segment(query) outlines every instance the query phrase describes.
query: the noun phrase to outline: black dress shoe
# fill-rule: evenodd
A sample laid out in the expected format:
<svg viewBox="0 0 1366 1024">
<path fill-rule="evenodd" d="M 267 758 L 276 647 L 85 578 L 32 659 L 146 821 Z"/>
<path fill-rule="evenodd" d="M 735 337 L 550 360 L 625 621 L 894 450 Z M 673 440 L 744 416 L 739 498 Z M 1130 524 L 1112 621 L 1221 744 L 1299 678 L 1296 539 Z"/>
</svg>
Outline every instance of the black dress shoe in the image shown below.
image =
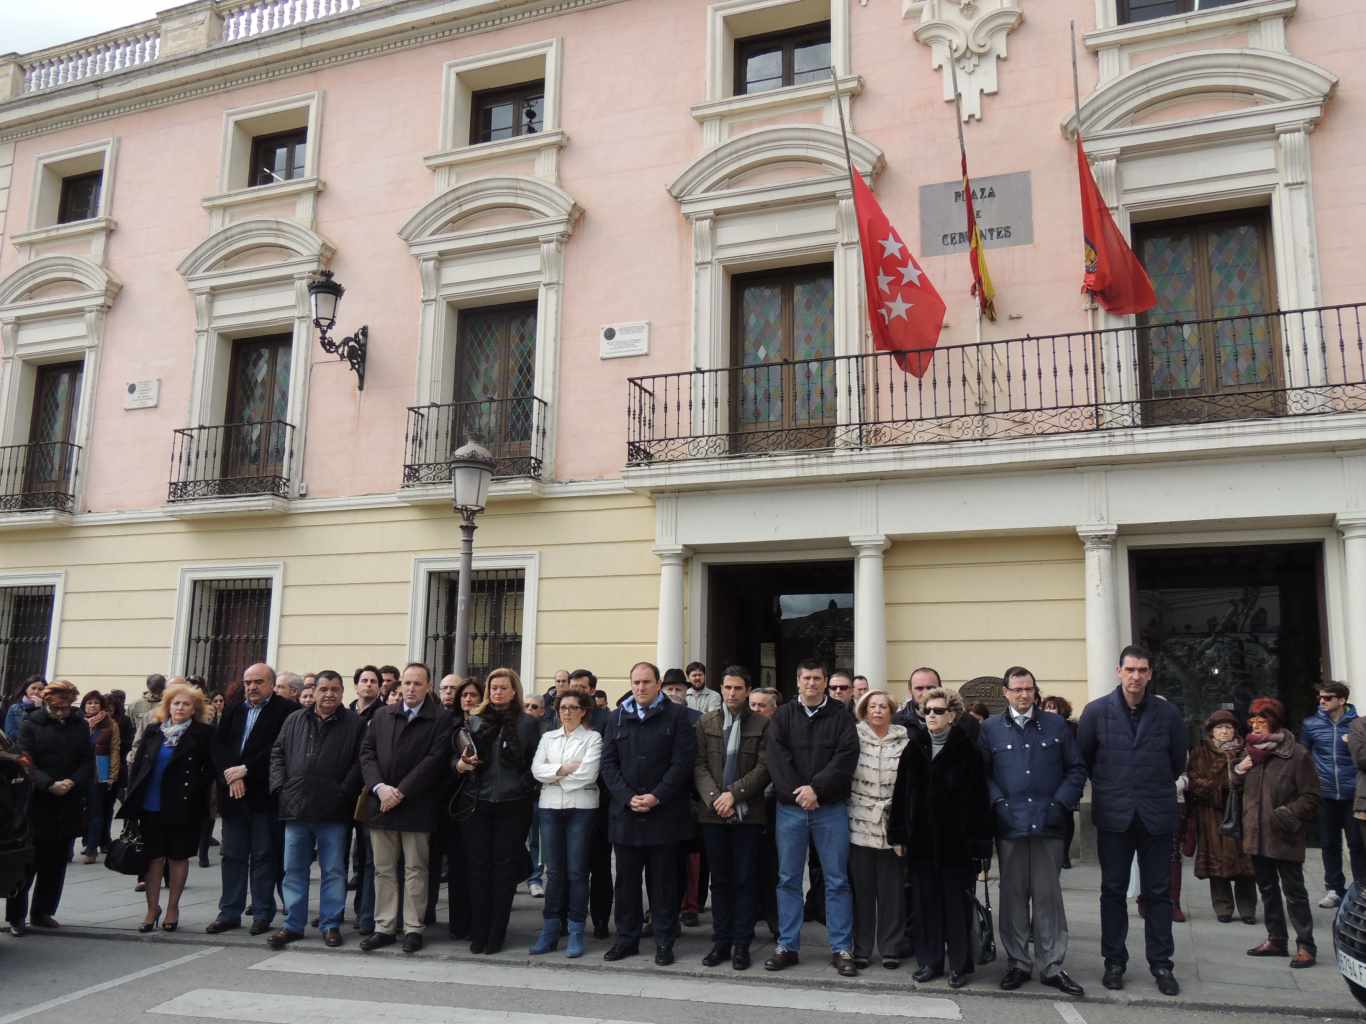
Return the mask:
<svg viewBox="0 0 1366 1024">
<path fill-rule="evenodd" d="M 254 920 L 249 930 L 250 935 L 254 936 L 258 936 L 270 931 L 271 924 L 268 920 Z"/>
<path fill-rule="evenodd" d="M 359 948 L 364 952 L 368 952 L 394 944 L 397 941 L 395 936 L 377 931 L 363 939 Z"/>
<path fill-rule="evenodd" d="M 595 924 L 593 928 L 593 937 L 597 940 L 605 940 L 611 938 L 611 932 L 610 927 L 606 924 Z"/>
<path fill-rule="evenodd" d="M 941 976 L 943 972 L 941 967 L 926 965 L 919 968 L 913 973 L 913 980 L 918 983 L 925 984 Z"/>
<path fill-rule="evenodd" d="M 842 977 L 857 977 L 859 969 L 852 953 L 846 950 L 842 950 L 832 954 L 831 963 Z"/>
<path fill-rule="evenodd" d="M 795 951 L 785 949 L 781 947 L 777 947 L 772 955 L 764 963 L 764 969 L 768 971 L 780 971 L 799 963 L 799 954 Z"/>
<path fill-rule="evenodd" d="M 292 932 L 286 929 L 281 929 L 271 934 L 267 941 L 268 945 L 271 949 L 279 950 L 284 948 L 290 943 L 300 940 L 304 937 L 302 933 Z"/>
<path fill-rule="evenodd" d="M 1030 980 L 1030 973 L 1020 968 L 1010 966 L 1000 981 L 1000 989 L 1008 991 L 1012 991 L 1018 989 L 1026 982 Z"/>
<path fill-rule="evenodd" d="M 60 927 L 59 923 L 55 919 L 49 915 L 36 915 L 30 914 L 30 922 L 32 926 L 45 929 L 56 929 Z"/>
<path fill-rule="evenodd" d="M 1107 965 L 1103 974 L 1102 983 L 1106 989 L 1118 991 L 1124 989 L 1124 968 L 1113 965 Z"/>
<path fill-rule="evenodd" d="M 749 969 L 752 964 L 750 949 L 746 946 L 735 947 L 731 958 L 732 962 L 732 966 L 734 970 L 741 971 Z"/>
<path fill-rule="evenodd" d="M 1180 985 L 1170 969 L 1154 970 L 1154 977 L 1159 991 L 1163 994 L 1169 996 L 1177 996 L 1180 992 Z"/>
<path fill-rule="evenodd" d="M 881 966 L 885 969 L 893 970 L 899 968 L 900 964 L 900 959 L 896 957 L 888 957 L 884 956 L 881 960 Z"/>
<path fill-rule="evenodd" d="M 681 914 L 681 924 L 690 927 L 698 927 L 700 922 L 697 912 L 686 912 Z"/>
<path fill-rule="evenodd" d="M 330 928 L 323 931 L 323 938 L 325 945 L 331 948 L 337 948 L 343 945 L 343 937 L 339 929 L 335 928 Z"/>
<path fill-rule="evenodd" d="M 225 919 L 219 918 L 210 923 L 205 930 L 208 934 L 216 934 L 240 928 L 240 920 Z"/>
<path fill-rule="evenodd" d="M 26 924 L 22 922 L 8 924 L 9 933 L 14 937 L 22 937 L 28 933 L 28 928 Z"/>
<path fill-rule="evenodd" d="M 1060 970 L 1054 974 L 1041 979 L 1043 984 L 1054 988 L 1067 995 L 1082 998 L 1085 994 L 1083 987 L 1070 977 L 1065 971 Z"/>
<path fill-rule="evenodd" d="M 732 957 L 732 946 L 724 944 L 716 944 L 711 949 L 702 959 L 702 964 L 707 967 L 714 967 L 724 962 Z"/>
<path fill-rule="evenodd" d="M 952 989 L 960 989 L 968 984 L 970 976 L 967 972 L 951 971 L 948 977 L 948 986 Z"/>
<path fill-rule="evenodd" d="M 604 960 L 610 962 L 615 962 L 630 957 L 637 956 L 639 951 L 637 946 L 623 943 L 617 943 L 607 950 L 604 956 Z"/>
<path fill-rule="evenodd" d="M 671 945 L 657 945 L 654 959 L 654 963 L 658 966 L 667 966 L 672 965 L 675 961 L 675 955 Z"/>
<path fill-rule="evenodd" d="M 481 940 L 472 940 L 469 945 L 469 950 L 472 954 L 481 955 L 485 952 L 485 943 Z"/>
<path fill-rule="evenodd" d="M 1232 919 L 1233 919 L 1231 914 L 1219 914 L 1216 919 L 1221 924 L 1231 923 Z"/>
<path fill-rule="evenodd" d="M 402 945 L 403 953 L 412 954 L 420 951 L 423 947 L 423 935 L 420 933 L 412 932 L 405 934 Z"/>
<path fill-rule="evenodd" d="M 866 969 L 870 966 L 871 962 L 869 958 L 855 955 L 853 959 L 855 965 L 860 971 Z"/>
</svg>

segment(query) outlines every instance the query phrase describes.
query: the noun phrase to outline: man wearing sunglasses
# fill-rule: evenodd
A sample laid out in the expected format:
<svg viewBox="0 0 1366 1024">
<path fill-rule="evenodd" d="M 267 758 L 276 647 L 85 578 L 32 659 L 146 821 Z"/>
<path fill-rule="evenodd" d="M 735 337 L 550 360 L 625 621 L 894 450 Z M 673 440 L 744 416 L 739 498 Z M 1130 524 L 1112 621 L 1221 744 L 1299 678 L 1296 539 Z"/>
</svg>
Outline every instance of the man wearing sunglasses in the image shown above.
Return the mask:
<svg viewBox="0 0 1366 1024">
<path fill-rule="evenodd" d="M 1320 797 L 1318 821 L 1325 881 L 1325 893 L 1317 905 L 1323 908 L 1336 908 L 1347 891 L 1342 858 L 1342 832 L 1346 833 L 1353 882 L 1366 883 L 1366 847 L 1352 815 L 1356 789 L 1356 767 L 1346 742 L 1357 710 L 1348 702 L 1349 688 L 1344 682 L 1330 681 L 1318 686 L 1318 711 L 1304 720 L 1299 741 L 1310 753 L 1318 777 Z"/>
</svg>

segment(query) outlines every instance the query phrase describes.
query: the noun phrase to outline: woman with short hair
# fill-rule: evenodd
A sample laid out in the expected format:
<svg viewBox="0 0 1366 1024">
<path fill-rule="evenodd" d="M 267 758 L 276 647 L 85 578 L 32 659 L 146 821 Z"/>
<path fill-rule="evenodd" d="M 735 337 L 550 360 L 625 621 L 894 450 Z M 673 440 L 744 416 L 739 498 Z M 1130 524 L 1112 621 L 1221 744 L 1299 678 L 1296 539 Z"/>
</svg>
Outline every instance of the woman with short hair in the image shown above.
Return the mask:
<svg viewBox="0 0 1366 1024">
<path fill-rule="evenodd" d="M 91 690 L 82 697 L 81 707 L 95 759 L 95 772 L 92 778 L 87 803 L 86 825 L 82 861 L 86 864 L 94 864 L 101 849 L 107 850 L 109 845 L 109 821 L 112 814 L 113 788 L 118 781 L 121 762 L 121 734 L 116 722 L 110 715 L 108 702 L 100 692 Z"/>
<path fill-rule="evenodd" d="M 138 930 L 144 933 L 154 931 L 161 916 L 160 895 L 164 865 L 169 867 L 169 898 L 163 930 L 171 933 L 178 928 L 180 900 L 188 877 L 188 860 L 199 849 L 201 824 L 208 806 L 210 786 L 214 776 L 212 753 L 213 730 L 208 724 L 207 702 L 201 690 L 187 685 L 166 686 L 160 704 L 151 712 L 134 756 L 121 817 L 135 819 L 148 862 L 144 878 L 147 912 Z"/>
<path fill-rule="evenodd" d="M 1231 923 L 1236 910 L 1246 924 L 1255 923 L 1257 896 L 1253 864 L 1237 837 L 1224 834 L 1221 826 L 1231 794 L 1233 768 L 1244 756 L 1244 742 L 1237 734 L 1237 720 L 1231 711 L 1218 709 L 1208 717 L 1203 726 L 1201 740 L 1188 757 L 1186 803 L 1195 820 L 1196 846 L 1194 861 L 1195 878 L 1209 880 L 1211 899 L 1219 923 Z"/>
<path fill-rule="evenodd" d="M 901 756 L 910 740 L 906 728 L 891 721 L 896 709 L 889 695 L 883 690 L 870 690 L 855 705 L 860 752 L 848 803 L 850 838 L 849 875 L 854 901 L 854 961 L 861 970 L 869 965 L 875 940 L 883 968 L 894 969 L 900 966 L 900 947 L 904 939 L 905 915 L 903 850 L 887 841 L 888 822 Z"/>
</svg>

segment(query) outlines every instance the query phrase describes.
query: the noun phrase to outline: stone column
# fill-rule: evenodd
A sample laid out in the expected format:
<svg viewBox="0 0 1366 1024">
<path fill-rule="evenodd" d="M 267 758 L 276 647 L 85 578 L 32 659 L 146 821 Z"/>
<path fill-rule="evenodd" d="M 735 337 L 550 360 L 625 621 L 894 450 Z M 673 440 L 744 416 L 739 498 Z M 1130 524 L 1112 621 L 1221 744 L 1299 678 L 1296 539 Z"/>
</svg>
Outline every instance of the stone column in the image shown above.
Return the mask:
<svg viewBox="0 0 1366 1024">
<path fill-rule="evenodd" d="M 1114 575 L 1114 550 L 1117 527 L 1109 524 L 1095 524 L 1076 528 L 1085 548 L 1085 615 L 1088 699 L 1098 698 L 1111 690 L 1115 682 L 1115 666 L 1120 644 L 1119 638 L 1117 597 Z"/>
<path fill-rule="evenodd" d="M 688 548 L 681 546 L 655 547 L 654 553 L 661 561 L 656 662 L 662 672 L 670 668 L 683 668 L 684 662 L 685 559 L 691 554 Z"/>
<path fill-rule="evenodd" d="M 1343 537 L 1344 545 L 1344 593 L 1347 659 L 1344 678 L 1353 688 L 1357 704 L 1361 703 L 1361 694 L 1366 691 L 1366 512 L 1338 514 L 1336 524 Z"/>
<path fill-rule="evenodd" d="M 856 551 L 854 613 L 855 652 L 854 671 L 868 677 L 870 689 L 886 689 L 886 628 L 884 576 L 884 552 L 891 544 L 883 534 L 850 537 L 850 543 Z"/>
</svg>

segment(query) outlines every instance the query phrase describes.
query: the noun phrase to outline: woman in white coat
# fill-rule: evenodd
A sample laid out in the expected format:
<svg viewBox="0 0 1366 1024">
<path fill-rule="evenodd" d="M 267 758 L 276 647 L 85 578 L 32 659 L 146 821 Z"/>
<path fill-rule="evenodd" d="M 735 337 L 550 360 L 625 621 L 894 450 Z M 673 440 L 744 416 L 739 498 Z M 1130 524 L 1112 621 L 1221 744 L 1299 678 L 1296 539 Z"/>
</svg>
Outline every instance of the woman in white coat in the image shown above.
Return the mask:
<svg viewBox="0 0 1366 1024">
<path fill-rule="evenodd" d="M 539 799 L 539 818 L 541 833 L 541 856 L 546 874 L 543 929 L 529 952 L 534 955 L 551 952 L 557 947 L 562 921 L 567 919 L 568 931 L 567 957 L 583 956 L 585 923 L 588 914 L 590 851 L 595 813 L 599 800 L 598 780 L 602 743 L 600 735 L 587 726 L 594 705 L 591 695 L 569 690 L 560 696 L 557 709 L 562 727 L 543 734 L 533 759 L 532 773 L 542 786 Z"/>
</svg>

